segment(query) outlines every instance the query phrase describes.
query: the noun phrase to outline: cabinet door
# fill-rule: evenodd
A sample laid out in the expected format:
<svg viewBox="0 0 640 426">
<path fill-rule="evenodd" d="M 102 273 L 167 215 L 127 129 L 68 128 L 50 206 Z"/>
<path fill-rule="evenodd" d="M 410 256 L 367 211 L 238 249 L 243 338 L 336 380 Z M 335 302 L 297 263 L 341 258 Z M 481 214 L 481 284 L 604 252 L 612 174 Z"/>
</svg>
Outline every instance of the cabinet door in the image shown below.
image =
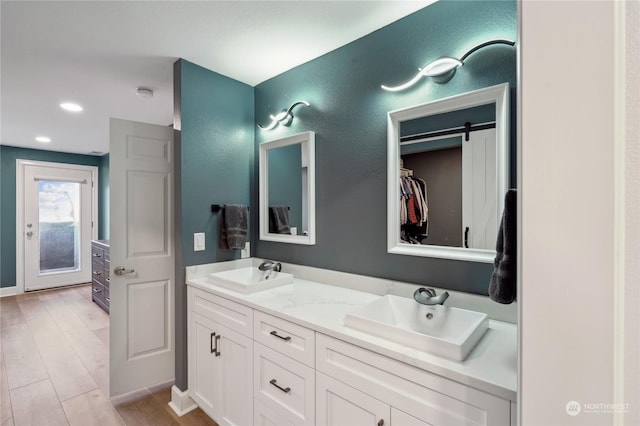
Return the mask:
<svg viewBox="0 0 640 426">
<path fill-rule="evenodd" d="M 316 426 L 380 426 L 389 425 L 390 413 L 390 406 L 374 398 L 317 371 L 316 380 Z"/>
<path fill-rule="evenodd" d="M 216 332 L 220 336 L 217 342 L 217 349 L 219 354 L 216 358 L 219 363 L 215 384 L 217 388 L 218 403 L 215 412 L 214 419 L 220 425 L 234 425 L 243 426 L 253 424 L 253 391 L 252 387 L 253 373 L 253 340 L 228 328 L 216 323 Z"/>
<path fill-rule="evenodd" d="M 391 407 L 391 422 L 392 426 L 433 426 L 428 423 L 395 408 L 396 407 Z"/>
<path fill-rule="evenodd" d="M 216 333 L 216 323 L 198 314 L 191 311 L 189 314 L 188 347 L 189 369 L 189 388 L 190 396 L 196 401 L 200 408 L 210 416 L 214 417 L 215 413 L 216 401 L 219 397 L 217 393 L 218 391 L 217 379 L 219 367 L 218 359 L 216 358 L 214 349 Z"/>
<path fill-rule="evenodd" d="M 258 400 L 254 400 L 254 419 L 253 426 L 294 426 L 294 423 L 289 420 L 285 418 L 280 414 L 268 407 L 264 405 Z"/>
</svg>

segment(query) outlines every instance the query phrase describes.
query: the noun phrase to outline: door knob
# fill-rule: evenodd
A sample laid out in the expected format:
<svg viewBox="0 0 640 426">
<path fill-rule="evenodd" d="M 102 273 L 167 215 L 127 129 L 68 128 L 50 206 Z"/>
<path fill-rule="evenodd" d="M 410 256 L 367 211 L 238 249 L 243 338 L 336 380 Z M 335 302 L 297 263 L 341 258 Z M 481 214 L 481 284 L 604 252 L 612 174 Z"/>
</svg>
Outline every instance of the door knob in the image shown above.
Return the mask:
<svg viewBox="0 0 640 426">
<path fill-rule="evenodd" d="M 120 267 L 116 267 L 114 270 L 115 275 L 120 276 L 127 274 L 130 274 L 135 272 L 135 270 L 133 269 L 125 269 L 124 267 L 118 266 Z"/>
</svg>

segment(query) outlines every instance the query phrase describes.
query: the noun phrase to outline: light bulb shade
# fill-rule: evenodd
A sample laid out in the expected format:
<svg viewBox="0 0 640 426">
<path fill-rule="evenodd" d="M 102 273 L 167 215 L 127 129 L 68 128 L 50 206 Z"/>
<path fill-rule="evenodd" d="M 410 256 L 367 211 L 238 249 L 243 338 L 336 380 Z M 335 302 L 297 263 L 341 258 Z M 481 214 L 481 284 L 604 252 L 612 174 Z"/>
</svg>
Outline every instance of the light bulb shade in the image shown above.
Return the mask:
<svg viewBox="0 0 640 426">
<path fill-rule="evenodd" d="M 422 74 L 429 77 L 436 77 L 445 75 L 451 73 L 451 71 L 455 71 L 456 68 L 463 65 L 463 63 L 457 59 L 449 57 L 442 57 L 430 63 L 422 70 Z"/>
</svg>

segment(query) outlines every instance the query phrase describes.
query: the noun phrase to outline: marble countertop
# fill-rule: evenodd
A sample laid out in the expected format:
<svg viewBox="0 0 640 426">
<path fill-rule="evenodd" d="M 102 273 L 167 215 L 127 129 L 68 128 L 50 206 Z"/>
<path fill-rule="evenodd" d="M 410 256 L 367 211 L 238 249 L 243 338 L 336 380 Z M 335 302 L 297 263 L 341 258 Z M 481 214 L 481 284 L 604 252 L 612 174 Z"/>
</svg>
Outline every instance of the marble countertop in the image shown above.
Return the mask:
<svg viewBox="0 0 640 426">
<path fill-rule="evenodd" d="M 425 353 L 415 349 L 360 332 L 344 326 L 345 314 L 382 296 L 340 287 L 294 278 L 295 283 L 252 294 L 243 294 L 225 289 L 209 282 L 206 276 L 188 278 L 187 284 L 333 337 L 381 354 L 455 381 L 512 401 L 516 401 L 517 387 L 517 327 L 512 324 L 491 320 L 489 329 L 477 345 L 463 362 L 454 361 Z"/>
</svg>

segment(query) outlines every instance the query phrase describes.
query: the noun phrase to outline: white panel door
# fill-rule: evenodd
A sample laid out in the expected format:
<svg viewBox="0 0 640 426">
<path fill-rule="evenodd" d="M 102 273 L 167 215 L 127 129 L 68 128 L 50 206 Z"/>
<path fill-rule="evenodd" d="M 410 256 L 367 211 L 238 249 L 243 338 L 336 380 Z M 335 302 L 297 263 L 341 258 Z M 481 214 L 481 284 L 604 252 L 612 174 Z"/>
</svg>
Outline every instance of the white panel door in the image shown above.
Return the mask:
<svg viewBox="0 0 640 426">
<path fill-rule="evenodd" d="M 24 281 L 24 290 L 29 291 L 67 285 L 91 282 L 91 239 L 97 237 L 95 214 L 97 195 L 94 185 L 97 175 L 97 167 L 18 160 L 18 189 L 19 193 L 18 224 L 19 236 L 17 248 L 19 252 L 18 271 L 19 281 Z"/>
<path fill-rule="evenodd" d="M 174 245 L 173 240 L 174 194 L 173 130 L 169 127 L 111 119 L 110 124 L 110 243 L 111 247 L 110 322 L 110 395 L 114 396 L 174 379 Z"/>
<path fill-rule="evenodd" d="M 316 376 L 316 425 L 321 426 L 377 426 L 389 425 L 390 415 L 390 406 L 374 398 L 317 371 Z"/>
<path fill-rule="evenodd" d="M 496 167 L 496 129 L 487 129 L 483 130 L 470 132 L 470 140 L 463 142 L 462 153 L 462 166 L 463 174 L 462 178 L 463 196 L 462 202 L 463 216 L 463 223 L 462 228 L 463 236 L 462 247 L 478 249 L 495 249 L 496 236 L 498 227 L 497 212 L 498 201 Z"/>
</svg>

